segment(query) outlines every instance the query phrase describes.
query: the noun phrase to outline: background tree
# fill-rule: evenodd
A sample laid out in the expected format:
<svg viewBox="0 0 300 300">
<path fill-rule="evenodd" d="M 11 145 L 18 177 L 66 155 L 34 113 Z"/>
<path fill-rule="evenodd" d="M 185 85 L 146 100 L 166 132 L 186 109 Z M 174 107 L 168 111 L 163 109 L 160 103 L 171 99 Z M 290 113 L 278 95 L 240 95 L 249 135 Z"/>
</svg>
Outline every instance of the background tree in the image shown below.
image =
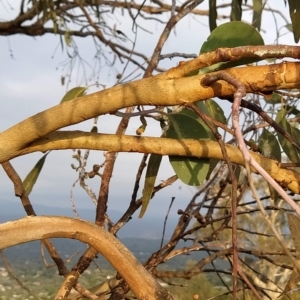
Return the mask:
<svg viewBox="0 0 300 300">
<path fill-rule="evenodd" d="M 191 1 L 178 5 L 174 2 L 167 4 L 157 1 L 146 3 L 125 2 L 49 1 L 22 1 L 18 16 L 7 22 L 0 22 L 1 35 L 24 34 L 34 36 L 52 32 L 59 37 L 61 47 L 67 47 L 70 61 L 68 71 L 61 76 L 62 85 L 70 79 L 75 59 L 81 58 L 74 38 L 92 36 L 98 58 L 113 66 L 118 59 L 127 66 L 118 75 L 115 87 L 84 96 L 86 88 L 79 87 L 66 94 L 61 104 L 25 120 L 1 133 L 0 160 L 5 171 L 14 184 L 16 195 L 20 197 L 28 215 L 36 215 L 28 197 L 50 150 L 75 149 L 74 156 L 78 163 L 74 168 L 78 171 L 80 184 L 97 204 L 95 220 L 96 225 L 73 219 L 53 217 L 35 217 L 1 225 L 1 249 L 31 240 L 41 239 L 65 279 L 55 298 L 65 300 L 73 287 L 86 297 L 96 297 L 77 282 L 78 277 L 86 270 L 99 252 L 109 260 L 119 273 L 111 284 L 106 284 L 104 289 L 112 299 L 121 299 L 130 289 L 139 299 L 173 299 L 172 295 L 155 281 L 150 274 L 160 278 L 178 277 L 189 280 L 202 272 L 216 272 L 227 291 L 223 295 L 232 293 L 236 299 L 238 293 L 270 298 L 283 292 L 284 283 L 266 273 L 260 262 L 265 258 L 282 271 L 293 267 L 269 258 L 273 255 L 291 255 L 285 245 L 275 253 L 263 249 L 257 253 L 257 243 L 263 235 L 273 245 L 280 245 L 281 237 L 274 238 L 278 230 L 281 234 L 285 231 L 284 210 L 291 207 L 299 213 L 299 208 L 285 192 L 279 189 L 247 155 L 244 139 L 254 159 L 275 181 L 295 195 L 299 194 L 299 174 L 296 168 L 299 162 L 297 91 L 299 87 L 299 62 L 258 66 L 234 67 L 266 59 L 299 58 L 299 48 L 291 46 L 262 46 L 263 40 L 253 27 L 237 21 L 218 27 L 202 47 L 200 56 L 181 53 L 160 54 L 171 32 L 184 16 L 208 15 L 210 30 L 216 29 L 218 16 L 232 21 L 241 19 L 243 10 L 251 8 L 253 15 L 252 24 L 259 29 L 263 10 L 279 13 L 256 0 L 252 5 L 234 1 L 228 3 L 224 15 L 218 15 L 225 5 L 218 7 L 214 1 L 209 1 L 209 10 L 203 11 L 196 7 L 204 1 Z M 147 260 L 143 268 L 114 236 L 141 206 L 140 217 L 145 213 L 150 200 L 158 191 L 174 182 L 178 177 L 185 183 L 196 186 L 203 185 L 184 210 L 177 211 L 180 217 L 171 239 Z M 145 153 L 138 169 L 130 203 L 120 220 L 113 225 L 107 213 L 109 189 L 117 152 L 138 152 Z M 123 9 L 133 25 L 133 32 L 147 31 L 148 15 L 159 14 L 162 22 L 165 13 L 168 19 L 150 58 L 135 50 L 135 41 L 131 41 L 111 20 Z M 48 238 L 52 237 L 75 238 L 91 245 L 70 272 Z M 57 131 L 61 128 L 100 116 L 107 113 L 122 117 L 115 135 L 98 134 L 96 120 L 91 132 Z M 185 270 L 165 271 L 156 267 L 174 257 L 188 252 L 207 251 L 207 256 Z M 8 160 L 36 151 L 47 152 L 22 182 Z M 146 116 L 160 123 L 163 129 L 162 138 L 131 136 L 125 135 L 129 119 L 139 115 L 141 124 L 137 132 L 140 136 L 147 128 Z M 263 207 L 256 194 L 257 204 L 246 197 L 249 183 L 255 196 L 249 171 L 261 173 L 270 185 Z M 161 155 L 169 155 L 176 175 L 155 186 Z M 195 58 L 166 72 L 158 64 L 161 59 L 174 57 Z M 91 170 L 87 170 L 86 165 L 90 150 L 107 151 L 103 165 L 96 162 Z M 144 71 L 143 79 L 119 85 L 129 79 L 124 75 L 133 65 Z M 232 122 L 217 103 L 213 101 L 214 96 L 233 102 Z M 295 41 L 299 40 L 298 25 L 295 20 L 299 10 L 294 1 L 289 1 Z M 86 178 L 102 177 L 98 198 L 90 191 Z M 247 218 L 259 211 L 270 226 L 255 227 Z M 220 258 L 228 260 L 228 270 L 224 271 L 213 263 Z M 239 133 L 237 118 L 240 105 L 242 120 L 242 137 Z M 142 176 L 146 176 L 141 199 L 137 195 Z M 190 241 L 185 248 L 175 249 L 180 240 Z M 291 163 L 283 165 L 282 150 Z M 231 265 L 233 270 L 232 282 L 228 285 L 225 279 L 231 275 Z M 91 75 L 97 83 L 97 64 Z M 284 207 L 281 197 L 290 203 Z M 230 190 L 229 196 L 222 196 L 226 190 Z M 262 209 L 273 211 L 268 216 Z M 246 166 L 246 172 L 236 166 Z M 288 21 L 285 28 L 292 28 Z M 118 111 L 126 107 L 125 113 Z M 197 221 L 198 225 L 189 227 Z M 212 262 L 213 270 L 208 267 Z M 231 48 L 215 50 L 221 47 Z"/>
</svg>

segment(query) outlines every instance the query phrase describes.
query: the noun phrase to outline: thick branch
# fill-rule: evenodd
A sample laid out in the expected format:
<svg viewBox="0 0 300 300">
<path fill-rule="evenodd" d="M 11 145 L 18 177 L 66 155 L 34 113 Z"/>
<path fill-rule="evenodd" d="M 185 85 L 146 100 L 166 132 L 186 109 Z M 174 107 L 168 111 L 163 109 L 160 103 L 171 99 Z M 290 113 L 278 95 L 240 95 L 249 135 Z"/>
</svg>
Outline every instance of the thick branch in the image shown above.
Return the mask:
<svg viewBox="0 0 300 300">
<path fill-rule="evenodd" d="M 114 112 L 122 108 L 140 105 L 170 106 L 179 104 L 183 105 L 188 103 L 215 97 L 224 97 L 233 95 L 235 88 L 224 81 L 217 82 L 208 87 L 203 87 L 199 82 L 205 77 L 202 75 L 179 78 L 174 78 L 175 67 L 170 72 L 118 86 L 69 101 L 51 108 L 33 116 L 23 121 L 0 134 L 0 163 L 16 156 L 19 151 L 27 145 L 37 139 L 51 132 L 70 125 L 79 123 L 88 119 L 101 115 Z M 283 63 L 269 66 L 246 67 L 225 70 L 229 75 L 240 80 L 245 86 L 248 93 L 270 92 L 279 89 L 300 88 L 300 63 Z M 194 68 L 194 60 L 191 61 Z"/>
<path fill-rule="evenodd" d="M 30 145 L 24 150 L 17 152 L 15 156 L 18 156 L 38 151 L 44 152 L 48 150 L 75 149 L 88 149 L 109 151 L 124 152 L 157 153 L 155 154 L 168 155 L 193 156 L 205 158 L 214 158 L 224 160 L 221 150 L 217 142 L 204 140 L 180 139 L 182 140 L 163 138 L 132 136 L 123 136 L 85 132 L 78 131 L 70 132 L 59 131 L 48 135 L 38 140 Z M 274 160 L 269 159 L 257 153 L 250 151 L 252 156 L 281 186 L 286 187 L 295 193 L 300 193 L 300 174 L 291 170 L 281 168 L 280 164 Z M 238 148 L 231 145 L 226 145 L 226 150 L 231 161 L 237 164 L 244 165 L 244 160 Z M 257 172 L 253 168 L 251 172 Z M 9 159 L 13 158 L 14 156 L 9 157 Z"/>
<path fill-rule="evenodd" d="M 2 249 L 30 241 L 39 240 L 47 238 L 67 238 L 76 239 L 91 245 L 109 261 L 122 276 L 136 295 L 138 299 L 160 300 L 167 299 L 173 299 L 169 292 L 161 287 L 156 281 L 144 268 L 131 253 L 128 249 L 124 246 L 113 236 L 101 228 L 89 222 L 65 217 L 27 217 L 16 221 L 4 223 L 0 225 L 0 249 Z"/>
</svg>

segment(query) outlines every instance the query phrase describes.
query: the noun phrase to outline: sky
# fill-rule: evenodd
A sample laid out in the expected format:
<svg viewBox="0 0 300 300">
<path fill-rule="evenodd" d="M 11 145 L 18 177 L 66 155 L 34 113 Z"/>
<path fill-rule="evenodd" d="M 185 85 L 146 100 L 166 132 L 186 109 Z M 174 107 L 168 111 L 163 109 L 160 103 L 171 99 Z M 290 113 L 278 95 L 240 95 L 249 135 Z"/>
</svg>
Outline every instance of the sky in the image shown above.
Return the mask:
<svg viewBox="0 0 300 300">
<path fill-rule="evenodd" d="M 0 55 L 1 72 L 0 77 L 0 99 L 1 103 L 0 118 L 0 130 L 3 131 L 32 115 L 58 104 L 66 92 L 66 86 L 61 85 L 61 77 L 64 71 L 63 64 L 67 57 L 65 48 L 62 52 L 57 36 L 47 35 L 35 38 L 19 35 L 7 37 L 0 37 L 1 48 Z M 70 191 L 78 175 L 70 166 L 73 162 L 76 166 L 76 162 L 72 157 L 72 150 L 50 152 L 48 156 L 42 172 L 30 196 L 31 202 L 56 207 L 71 207 L 70 200 Z M 121 211 L 127 207 L 131 197 L 136 172 L 143 154 L 129 154 L 119 153 L 111 183 L 109 201 L 109 209 Z M 191 53 L 198 53 L 202 44 L 210 34 L 207 25 L 208 20 L 205 16 L 197 20 L 193 17 L 186 17 L 176 26 L 165 46 L 162 53 L 180 52 Z M 172 196 L 177 197 L 171 212 L 175 213 L 179 208 L 184 209 L 196 190 L 178 182 L 160 192 L 150 203 L 149 214 L 166 214 Z M 150 56 L 163 29 L 163 25 L 155 21 L 146 25 L 153 33 L 148 34 L 140 30 L 137 39 L 136 49 Z M 11 162 L 23 180 L 42 154 L 41 153 L 34 153 L 23 157 L 15 158 Z M 0 168 L 0 211 L 4 201 L 15 201 L 18 206 L 18 200 L 14 195 L 12 184 Z M 266 44 L 276 43 L 275 24 L 271 13 L 266 13 L 263 17 L 262 34 Z M 100 68 L 99 78 L 100 83 L 109 87 L 114 84 L 116 75 L 124 67 L 117 62 L 115 69 Z M 111 116 L 100 116 L 99 121 L 99 132 L 106 133 L 113 133 L 121 119 Z M 86 39 L 75 39 L 83 57 L 91 64 L 95 63 L 93 45 Z M 74 190 L 74 198 L 77 208 L 94 208 L 95 206 L 82 189 L 77 185 Z M 157 180 L 157 184 L 175 174 L 165 156 Z M 0 7 L 0 19 L 8 20 L 17 13 L 17 3 L 14 9 L 1 0 Z M 92 164 L 99 164 L 104 161 L 103 152 L 92 151 L 88 164 L 87 171 L 91 170 Z M 81 68 L 74 72 L 68 88 L 86 84 L 80 80 Z M 131 29 L 131 22 L 118 23 L 118 27 L 133 41 L 134 35 Z M 293 35 L 286 30 L 282 30 L 286 35 L 280 37 L 280 43 L 294 45 Z M 289 19 L 288 8 L 284 6 L 284 1 L 279 1 L 275 4 L 268 1 Z M 160 127 L 149 124 L 145 135 L 160 136 Z M 130 122 L 127 134 L 133 135 L 140 124 L 137 117 Z M 94 121 L 90 120 L 71 128 L 89 131 Z M 96 178 L 87 182 L 97 196 L 100 179 Z M 165 68 L 176 66 L 178 60 L 164 60 L 161 66 Z M 278 28 L 283 26 L 282 18 L 278 17 Z M 205 9 L 207 4 L 203 3 L 197 8 Z M 89 91 L 95 91 L 97 87 L 91 87 Z M 128 68 L 127 75 L 134 69 Z M 136 76 L 143 74 L 137 70 Z M 247 12 L 249 21 L 252 15 Z M 141 196 L 142 184 L 138 195 Z M 226 103 L 226 112 L 230 108 Z"/>
</svg>

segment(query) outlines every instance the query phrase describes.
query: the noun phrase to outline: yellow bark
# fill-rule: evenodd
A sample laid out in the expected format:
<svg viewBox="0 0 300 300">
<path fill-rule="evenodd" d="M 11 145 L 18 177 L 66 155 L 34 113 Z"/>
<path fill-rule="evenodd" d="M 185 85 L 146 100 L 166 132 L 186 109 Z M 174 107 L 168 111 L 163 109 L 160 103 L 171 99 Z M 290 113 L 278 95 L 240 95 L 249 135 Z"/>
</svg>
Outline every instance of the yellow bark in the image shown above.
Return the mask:
<svg viewBox="0 0 300 300">
<path fill-rule="evenodd" d="M 0 162 L 3 162 L 15 156 L 30 143 L 43 136 L 64 127 L 78 123 L 97 116 L 109 113 L 113 113 L 121 108 L 139 105 L 170 106 L 179 105 L 215 97 L 228 97 L 233 95 L 235 91 L 234 87 L 223 81 L 219 81 L 208 87 L 200 85 L 201 79 L 206 75 L 199 75 L 190 77 L 176 78 L 169 78 L 173 71 L 170 73 L 166 73 L 111 88 L 60 104 L 33 116 L 19 123 L 0 134 Z M 248 93 L 264 93 L 279 89 L 285 89 L 300 88 L 300 63 L 283 63 L 272 65 L 235 68 L 226 70 L 231 76 L 236 78 L 244 84 Z"/>
</svg>

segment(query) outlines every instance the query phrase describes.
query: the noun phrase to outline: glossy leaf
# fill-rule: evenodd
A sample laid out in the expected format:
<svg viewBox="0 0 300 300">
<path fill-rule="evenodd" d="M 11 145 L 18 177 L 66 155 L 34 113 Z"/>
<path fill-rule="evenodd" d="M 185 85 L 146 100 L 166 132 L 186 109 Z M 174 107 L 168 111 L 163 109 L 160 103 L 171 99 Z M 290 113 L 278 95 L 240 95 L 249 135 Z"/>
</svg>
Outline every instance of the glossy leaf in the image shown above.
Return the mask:
<svg viewBox="0 0 300 300">
<path fill-rule="evenodd" d="M 295 43 L 298 43 L 300 38 L 300 1 L 298 0 L 288 0 L 289 6 L 290 15 L 292 23 L 294 38 Z"/>
<path fill-rule="evenodd" d="M 265 97 L 266 102 L 270 103 L 271 104 L 278 104 L 282 102 L 282 96 L 279 94 L 275 92 L 273 92 L 269 97 L 269 95 Z"/>
<path fill-rule="evenodd" d="M 217 102 L 211 99 L 209 99 L 205 101 L 205 105 L 207 109 L 209 115 L 216 120 L 223 124 L 226 124 L 227 122 L 226 117 L 225 117 L 223 109 L 217 104 Z"/>
<path fill-rule="evenodd" d="M 45 160 L 47 156 L 50 152 L 49 152 L 44 155 L 43 155 L 41 159 L 39 159 L 35 166 L 32 169 L 28 174 L 24 180 L 23 183 L 27 196 L 28 195 L 31 193 L 32 189 L 36 182 L 39 176 L 44 164 Z"/>
<path fill-rule="evenodd" d="M 272 133 L 265 129 L 263 129 L 263 131 L 258 140 L 258 144 L 259 150 L 264 156 L 276 159 L 277 161 L 281 162 L 281 151 L 280 146 L 277 139 L 276 138 Z"/>
<path fill-rule="evenodd" d="M 240 21 L 242 16 L 242 9 L 241 4 L 242 6 L 242 0 L 232 0 L 231 6 L 231 10 L 230 19 L 232 21 Z"/>
<path fill-rule="evenodd" d="M 196 103 L 196 106 L 204 113 L 210 116 L 215 119 L 221 123 L 226 124 L 226 119 L 224 113 L 222 109 L 214 100 L 210 99 L 209 99 L 205 101 L 200 101 Z M 181 112 L 197 120 L 205 129 L 209 135 L 210 140 L 215 140 L 215 137 L 208 127 L 200 117 L 194 112 L 190 110 L 185 109 L 181 111 Z M 220 160 L 214 159 L 210 159 L 210 166 L 207 175 L 207 179 L 209 178 L 212 172 L 217 165 L 219 161 Z"/>
<path fill-rule="evenodd" d="M 261 24 L 261 20 L 263 7 L 262 0 L 253 0 L 253 13 L 252 24 L 259 32 L 260 30 Z"/>
<path fill-rule="evenodd" d="M 60 42 L 62 50 L 63 52 L 64 48 L 64 45 L 63 40 L 61 35 L 59 35 Z M 62 82 L 62 85 L 64 85 L 64 82 Z M 60 77 L 63 78 L 63 77 L 64 76 Z"/>
<path fill-rule="evenodd" d="M 84 95 L 87 88 L 88 87 L 75 87 L 67 92 L 62 99 L 60 103 L 61 103 L 72 100 L 76 98 L 82 97 Z"/>
<path fill-rule="evenodd" d="M 198 186 L 205 180 L 209 167 L 209 159 L 198 158 L 194 157 L 169 156 L 170 162 L 176 174 L 180 180 L 186 184 L 193 186 Z M 184 114 L 170 114 L 169 117 L 170 123 L 169 128 L 165 136 L 169 138 L 181 139 L 185 138 L 202 139 L 209 139 L 209 134 L 205 128 L 195 119 Z"/>
<path fill-rule="evenodd" d="M 211 33 L 206 42 L 202 46 L 200 53 L 207 53 L 222 47 L 226 47 L 231 48 L 240 46 L 255 45 L 264 45 L 264 42 L 259 32 L 252 26 L 243 22 L 239 21 L 234 21 L 232 22 L 226 23 L 219 26 Z"/>
<path fill-rule="evenodd" d="M 148 164 L 144 186 L 142 198 L 142 205 L 141 210 L 138 218 L 142 218 L 145 213 L 151 199 L 155 183 L 160 165 L 161 164 L 162 156 L 157 154 L 151 154 L 149 159 Z"/>
<path fill-rule="evenodd" d="M 263 129 L 263 131 L 258 140 L 258 148 L 260 152 L 261 153 L 265 156 L 270 158 L 275 159 L 280 162 L 281 162 L 281 149 L 278 141 L 276 138 L 272 133 L 265 129 Z M 271 199 L 273 199 L 275 203 L 278 203 L 279 197 L 279 195 L 272 185 L 268 184 Z"/>
<path fill-rule="evenodd" d="M 216 24 L 217 16 L 217 11 L 216 4 L 216 0 L 209 0 L 209 26 L 211 33 L 217 26 L 217 22 Z"/>
<path fill-rule="evenodd" d="M 205 101 L 199 101 L 195 103 L 195 104 L 199 110 L 200 110 L 204 113 L 208 115 L 209 115 L 209 112 L 205 104 Z"/>
<path fill-rule="evenodd" d="M 283 27 L 286 27 L 289 31 L 293 32 L 293 25 L 290 23 L 287 24 Z"/>
<path fill-rule="evenodd" d="M 206 108 L 208 115 L 223 124 L 226 124 L 227 122 L 224 112 L 220 106 L 214 100 L 210 99 L 206 100 L 205 100 L 204 104 Z M 219 162 L 219 160 L 217 159 L 210 159 L 210 165 L 209 170 L 207 174 L 207 180 Z M 215 140 L 215 136 L 211 133 L 211 139 L 214 140 Z"/>
<path fill-rule="evenodd" d="M 298 106 L 293 106 L 287 105 L 286 108 L 287 106 L 287 111 L 289 111 L 289 114 L 294 114 L 296 118 L 297 116 L 299 119 L 300 115 L 300 110 L 296 107 Z M 293 122 L 290 122 L 290 124 L 293 124 Z M 295 122 L 298 123 L 300 122 Z"/>
<path fill-rule="evenodd" d="M 204 42 L 201 48 L 200 53 L 201 54 L 213 51 L 219 48 L 225 47 L 230 48 L 242 46 L 253 45 L 264 45 L 264 42 L 259 32 L 252 26 L 243 22 L 239 21 L 231 21 L 233 22 L 226 23 L 219 26 L 211 33 L 206 42 Z M 227 68 L 250 63 L 256 62 L 263 59 L 244 58 L 237 61 L 222 63 L 217 64 L 200 70 L 201 74 Z"/>
<path fill-rule="evenodd" d="M 194 111 L 188 109 L 184 109 L 179 113 L 182 114 L 183 114 L 190 117 L 194 119 L 198 122 L 208 131 L 209 131 L 209 129 L 205 123 Z M 207 114 L 208 114 L 208 112 L 203 110 L 202 111 Z M 203 102 L 202 100 L 201 102 Z"/>
<path fill-rule="evenodd" d="M 215 140 L 215 136 L 214 135 L 210 130 L 209 128 L 201 118 L 193 111 L 186 109 L 185 109 L 180 112 L 182 113 L 193 118 L 199 122 L 205 129 L 209 135 L 210 140 Z M 207 173 L 206 178 L 207 179 L 209 178 L 212 172 L 216 166 L 218 164 L 219 160 L 210 158 L 212 159 L 209 159 L 209 165 L 210 163 L 209 169 Z M 196 106 L 204 113 L 208 115 L 213 117 L 210 113 L 205 104 L 205 101 L 200 101 L 196 103 Z"/>
<path fill-rule="evenodd" d="M 290 160 L 295 163 L 300 162 L 299 153 L 298 149 L 290 142 L 279 133 L 278 134 L 278 139 L 282 148 Z M 290 134 L 293 135 L 292 130 L 292 126 L 287 122 L 286 117 L 286 111 L 284 107 L 282 107 L 280 111 L 278 113 L 275 120 L 281 127 Z M 293 131 L 295 135 L 295 130 L 293 130 Z"/>
<path fill-rule="evenodd" d="M 66 45 L 69 47 L 71 46 L 71 34 L 70 30 L 68 30 L 66 31 L 64 36 Z"/>
<path fill-rule="evenodd" d="M 184 109 L 179 113 L 190 117 L 194 119 L 198 122 L 204 127 L 206 131 L 209 135 L 209 137 L 211 140 L 215 140 L 215 137 L 206 124 L 194 111 L 188 109 Z M 210 115 L 204 103 L 204 101 L 199 101 L 196 105 L 201 111 L 207 115 Z"/>
</svg>

